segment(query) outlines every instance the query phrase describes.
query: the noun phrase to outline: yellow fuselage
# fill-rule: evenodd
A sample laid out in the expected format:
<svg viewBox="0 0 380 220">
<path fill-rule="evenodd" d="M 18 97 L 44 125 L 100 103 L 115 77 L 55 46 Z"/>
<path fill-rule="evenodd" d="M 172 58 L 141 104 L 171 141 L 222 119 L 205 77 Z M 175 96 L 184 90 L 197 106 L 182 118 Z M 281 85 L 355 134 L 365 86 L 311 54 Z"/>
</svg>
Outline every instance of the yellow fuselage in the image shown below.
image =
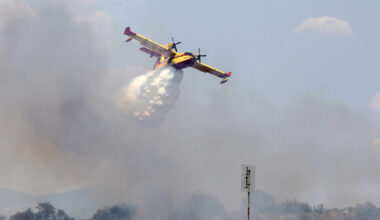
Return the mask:
<svg viewBox="0 0 380 220">
<path fill-rule="evenodd" d="M 163 56 L 163 55 L 159 57 L 154 67 L 154 69 L 155 69 L 166 66 L 172 66 L 177 69 L 181 69 L 192 66 L 193 65 L 195 61 L 195 57 L 193 54 L 186 52 L 184 53 L 178 53 L 172 57 L 167 57 Z"/>
</svg>

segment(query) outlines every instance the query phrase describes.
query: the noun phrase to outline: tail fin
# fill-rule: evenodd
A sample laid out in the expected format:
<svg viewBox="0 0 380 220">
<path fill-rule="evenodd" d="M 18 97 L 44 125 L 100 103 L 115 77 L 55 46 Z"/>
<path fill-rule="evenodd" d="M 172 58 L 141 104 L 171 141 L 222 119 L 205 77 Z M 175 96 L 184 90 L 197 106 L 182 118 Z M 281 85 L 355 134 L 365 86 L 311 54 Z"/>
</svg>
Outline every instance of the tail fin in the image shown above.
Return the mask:
<svg viewBox="0 0 380 220">
<path fill-rule="evenodd" d="M 129 26 L 125 29 L 124 34 L 124 35 L 131 36 L 135 36 L 136 34 L 136 33 L 131 31 L 131 30 Z"/>
</svg>

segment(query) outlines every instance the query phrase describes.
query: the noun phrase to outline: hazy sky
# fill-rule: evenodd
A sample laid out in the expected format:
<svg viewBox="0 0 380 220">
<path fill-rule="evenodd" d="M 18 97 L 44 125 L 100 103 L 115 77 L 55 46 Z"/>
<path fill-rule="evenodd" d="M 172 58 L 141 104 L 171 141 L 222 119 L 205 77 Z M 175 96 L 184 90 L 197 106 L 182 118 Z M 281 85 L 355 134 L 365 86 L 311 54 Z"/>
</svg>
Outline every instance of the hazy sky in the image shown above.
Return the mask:
<svg viewBox="0 0 380 220">
<path fill-rule="evenodd" d="M 127 46 L 117 38 L 117 31 L 128 25 L 138 32 L 152 38 L 158 42 L 165 43 L 169 41 L 171 36 L 182 41 L 181 50 L 196 51 L 199 46 L 209 56 L 203 61 L 234 73 L 230 87 L 237 85 L 242 89 L 254 88 L 263 92 L 274 102 L 280 103 L 302 90 L 320 89 L 333 98 L 338 98 L 354 108 L 367 109 L 370 100 L 378 90 L 378 74 L 379 68 L 376 61 L 376 55 L 379 50 L 378 38 L 379 32 L 375 27 L 380 15 L 377 12 L 380 7 L 380 3 L 375 1 L 268 1 L 241 1 L 237 3 L 229 1 L 182 1 L 178 2 L 164 1 L 108 1 L 98 2 L 94 7 L 105 12 L 112 19 L 113 45 L 111 65 L 125 65 L 132 63 L 150 67 L 152 60 L 142 58 L 145 54 L 138 53 L 132 54 L 128 49 L 139 47 L 133 44 Z M 350 25 L 351 32 L 343 34 L 333 29 L 339 29 L 339 24 L 329 30 L 317 29 L 306 29 L 295 32 L 295 28 L 308 18 L 317 18 L 325 16 L 333 17 Z M 210 79 L 205 79 L 207 87 L 219 87 Z M 188 71 L 191 75 L 196 75 L 194 79 L 203 78 L 202 74 Z M 192 84 L 190 75 L 185 83 Z"/>
<path fill-rule="evenodd" d="M 215 196 L 229 211 L 239 209 L 244 194 L 240 193 L 240 164 L 247 163 L 257 164 L 257 187 L 280 199 L 300 199 L 314 204 L 323 203 L 329 206 L 345 206 L 369 200 L 380 204 L 379 180 L 380 132 L 380 69 L 378 62 L 380 32 L 378 28 L 380 1 L 323 0 L 319 1 L 212 1 L 84 0 L 78 1 L 2 0 L 0 32 L 1 83 L 0 120 L 2 162 L 0 186 L 37 194 L 67 190 L 117 177 L 112 183 L 120 187 L 128 185 L 127 194 L 139 204 L 151 204 L 149 192 L 205 192 Z M 197 51 L 198 47 L 208 56 L 201 61 L 233 74 L 228 83 L 220 86 L 218 78 L 192 69 L 185 69 L 180 99 L 161 125 L 147 128 L 127 119 L 118 112 L 115 94 L 134 77 L 150 71 L 155 61 L 138 50 L 141 46 L 136 42 L 125 43 L 123 33 L 126 26 L 131 26 L 132 30 L 160 43 L 168 43 L 172 36 L 183 44 L 178 45 L 180 51 Z M 141 202 L 135 188 L 144 191 L 149 201 Z M 147 170 L 148 177 L 141 176 Z"/>
</svg>

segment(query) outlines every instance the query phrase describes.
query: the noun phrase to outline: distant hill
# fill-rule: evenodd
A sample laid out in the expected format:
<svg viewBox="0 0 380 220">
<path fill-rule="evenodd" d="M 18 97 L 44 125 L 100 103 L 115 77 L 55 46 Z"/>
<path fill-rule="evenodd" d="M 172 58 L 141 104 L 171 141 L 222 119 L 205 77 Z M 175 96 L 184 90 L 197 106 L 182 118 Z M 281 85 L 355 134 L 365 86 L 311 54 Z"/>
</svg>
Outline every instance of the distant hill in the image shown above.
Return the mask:
<svg viewBox="0 0 380 220">
<path fill-rule="evenodd" d="M 12 190 L 1 188 L 0 189 L 0 214 L 7 215 L 14 213 L 16 211 L 22 210 L 31 207 L 30 205 L 34 205 L 38 199 L 33 196 L 20 192 Z"/>
<path fill-rule="evenodd" d="M 84 188 L 67 192 L 58 193 L 40 196 L 35 196 L 13 190 L 8 189 L 0 188 L 0 215 L 10 215 L 16 212 L 25 210 L 25 209 L 33 207 L 38 203 L 48 201 L 52 203 L 56 207 L 64 210 L 71 216 L 81 217 L 82 218 L 91 216 L 96 210 L 104 205 L 101 200 L 101 197 L 99 191 L 96 187 L 88 187 Z"/>
</svg>

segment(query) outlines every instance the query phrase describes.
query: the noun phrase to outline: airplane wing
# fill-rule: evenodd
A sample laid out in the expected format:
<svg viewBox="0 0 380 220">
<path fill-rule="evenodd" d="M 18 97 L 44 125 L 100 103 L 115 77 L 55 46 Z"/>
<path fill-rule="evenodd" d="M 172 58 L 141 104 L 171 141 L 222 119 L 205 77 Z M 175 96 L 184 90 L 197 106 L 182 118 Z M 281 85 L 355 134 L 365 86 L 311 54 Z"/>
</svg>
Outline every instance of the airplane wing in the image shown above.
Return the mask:
<svg viewBox="0 0 380 220">
<path fill-rule="evenodd" d="M 192 67 L 203 72 L 206 72 L 214 75 L 220 78 L 224 78 L 223 79 L 221 82 L 221 83 L 225 83 L 228 79 L 227 78 L 231 76 L 231 72 L 227 73 L 226 73 L 222 71 L 205 64 L 201 63 L 197 61 L 193 64 L 193 66 Z"/>
<path fill-rule="evenodd" d="M 128 42 L 133 39 L 135 39 L 139 41 L 141 45 L 142 45 L 148 48 L 153 51 L 164 55 L 167 56 L 175 55 L 176 52 L 173 51 L 169 49 L 165 46 L 154 42 L 153 41 L 138 34 L 130 30 L 130 26 L 125 29 L 124 35 L 130 36 L 129 37 L 126 41 Z"/>
</svg>

